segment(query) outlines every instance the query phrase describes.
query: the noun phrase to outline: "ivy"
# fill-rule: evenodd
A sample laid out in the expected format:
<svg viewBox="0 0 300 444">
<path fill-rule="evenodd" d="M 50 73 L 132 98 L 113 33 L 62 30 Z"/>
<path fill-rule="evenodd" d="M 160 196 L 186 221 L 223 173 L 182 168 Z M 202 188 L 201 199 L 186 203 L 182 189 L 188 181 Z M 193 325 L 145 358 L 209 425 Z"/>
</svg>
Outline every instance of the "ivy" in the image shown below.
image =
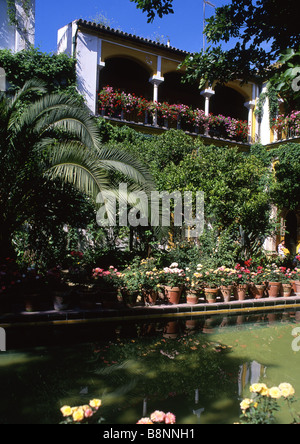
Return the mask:
<svg viewBox="0 0 300 444">
<path fill-rule="evenodd" d="M 16 4 L 17 0 L 7 0 L 7 9 L 8 13 L 9 21 L 10 24 L 15 26 L 20 27 L 20 24 L 17 17 L 16 10 Z M 20 0 L 20 3 L 27 17 L 29 17 L 31 9 L 31 0 Z"/>
<path fill-rule="evenodd" d="M 276 119 L 279 111 L 278 91 L 277 93 L 277 91 L 272 85 L 268 84 L 266 92 L 260 94 L 259 101 L 258 100 L 257 108 L 255 111 L 255 115 L 260 119 L 262 119 L 263 114 L 263 110 L 266 100 L 269 99 L 269 110 L 270 126 L 272 127 L 274 123 L 274 119 Z"/>
<path fill-rule="evenodd" d="M 0 50 L 0 66 L 5 69 L 7 80 L 10 85 L 10 90 L 15 91 L 24 85 L 25 82 L 33 78 L 38 78 L 43 80 L 47 85 L 50 92 L 53 91 L 64 90 L 68 88 L 76 89 L 76 71 L 75 67 L 76 63 L 75 59 L 71 58 L 64 54 L 49 54 L 40 52 L 39 49 L 31 48 L 14 54 L 11 50 Z"/>
</svg>

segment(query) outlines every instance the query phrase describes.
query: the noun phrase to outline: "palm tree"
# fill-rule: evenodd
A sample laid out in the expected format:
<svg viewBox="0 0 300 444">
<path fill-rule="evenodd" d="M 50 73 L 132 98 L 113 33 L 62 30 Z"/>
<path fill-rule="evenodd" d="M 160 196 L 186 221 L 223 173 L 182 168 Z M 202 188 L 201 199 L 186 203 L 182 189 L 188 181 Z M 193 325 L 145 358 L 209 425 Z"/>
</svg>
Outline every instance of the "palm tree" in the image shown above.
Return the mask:
<svg viewBox="0 0 300 444">
<path fill-rule="evenodd" d="M 34 80 L 27 82 L 21 90 L 11 98 L 3 92 L 0 97 L 0 258 L 12 255 L 12 239 L 14 231 L 23 225 L 32 215 L 37 187 L 58 180 L 72 185 L 95 201 L 98 194 L 112 187 L 111 179 L 113 171 L 122 174 L 136 188 L 148 192 L 154 187 L 152 178 L 147 169 L 140 162 L 124 151 L 104 147 L 100 144 L 97 125 L 85 106 L 79 106 L 76 100 L 64 94 L 48 94 L 42 82 Z"/>
</svg>

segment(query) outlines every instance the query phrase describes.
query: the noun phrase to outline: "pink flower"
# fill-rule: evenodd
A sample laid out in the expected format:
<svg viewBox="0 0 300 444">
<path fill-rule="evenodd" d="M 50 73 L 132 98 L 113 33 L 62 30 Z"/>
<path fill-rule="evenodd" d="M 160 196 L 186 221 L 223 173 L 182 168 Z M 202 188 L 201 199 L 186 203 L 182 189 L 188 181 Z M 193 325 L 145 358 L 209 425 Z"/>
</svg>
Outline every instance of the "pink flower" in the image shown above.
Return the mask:
<svg viewBox="0 0 300 444">
<path fill-rule="evenodd" d="M 176 416 L 170 412 L 165 415 L 165 424 L 172 425 L 172 424 L 176 424 Z"/>
<path fill-rule="evenodd" d="M 160 411 L 156 411 L 152 413 L 150 417 L 151 421 L 153 421 L 155 423 L 163 423 L 165 420 L 166 414 L 164 412 Z"/>
<path fill-rule="evenodd" d="M 149 424 L 153 424 L 153 423 L 150 418 L 144 418 L 140 419 L 137 423 L 138 424 L 147 424 L 145 425 Z"/>
<path fill-rule="evenodd" d="M 85 418 L 89 418 L 93 416 L 94 413 L 92 409 L 88 408 L 85 410 Z"/>
</svg>

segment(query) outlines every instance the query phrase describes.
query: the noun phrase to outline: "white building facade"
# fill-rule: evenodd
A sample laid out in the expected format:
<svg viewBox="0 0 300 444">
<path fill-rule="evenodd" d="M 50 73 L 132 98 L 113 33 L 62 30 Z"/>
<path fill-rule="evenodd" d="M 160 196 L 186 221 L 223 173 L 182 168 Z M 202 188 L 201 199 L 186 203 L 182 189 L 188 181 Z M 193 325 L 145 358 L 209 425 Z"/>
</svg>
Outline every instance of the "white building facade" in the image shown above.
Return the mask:
<svg viewBox="0 0 300 444">
<path fill-rule="evenodd" d="M 8 49 L 16 53 L 22 50 L 27 49 L 32 45 L 34 45 L 35 39 L 35 0 L 15 0 L 15 12 L 16 24 L 11 24 L 8 10 L 7 0 L 0 0 L 0 49 Z"/>
</svg>

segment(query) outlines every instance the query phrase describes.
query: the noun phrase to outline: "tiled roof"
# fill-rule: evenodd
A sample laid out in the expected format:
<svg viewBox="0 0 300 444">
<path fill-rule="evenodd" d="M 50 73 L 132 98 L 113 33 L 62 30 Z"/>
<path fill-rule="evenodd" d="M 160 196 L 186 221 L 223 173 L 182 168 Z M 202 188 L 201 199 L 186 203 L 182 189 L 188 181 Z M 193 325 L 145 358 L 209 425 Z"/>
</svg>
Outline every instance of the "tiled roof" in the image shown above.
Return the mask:
<svg viewBox="0 0 300 444">
<path fill-rule="evenodd" d="M 80 19 L 76 21 L 79 27 L 95 31 L 100 31 L 112 35 L 116 36 L 132 41 L 144 44 L 149 46 L 163 49 L 168 51 L 186 56 L 191 54 L 189 52 L 154 41 L 118 30 L 99 24 Z"/>
</svg>

